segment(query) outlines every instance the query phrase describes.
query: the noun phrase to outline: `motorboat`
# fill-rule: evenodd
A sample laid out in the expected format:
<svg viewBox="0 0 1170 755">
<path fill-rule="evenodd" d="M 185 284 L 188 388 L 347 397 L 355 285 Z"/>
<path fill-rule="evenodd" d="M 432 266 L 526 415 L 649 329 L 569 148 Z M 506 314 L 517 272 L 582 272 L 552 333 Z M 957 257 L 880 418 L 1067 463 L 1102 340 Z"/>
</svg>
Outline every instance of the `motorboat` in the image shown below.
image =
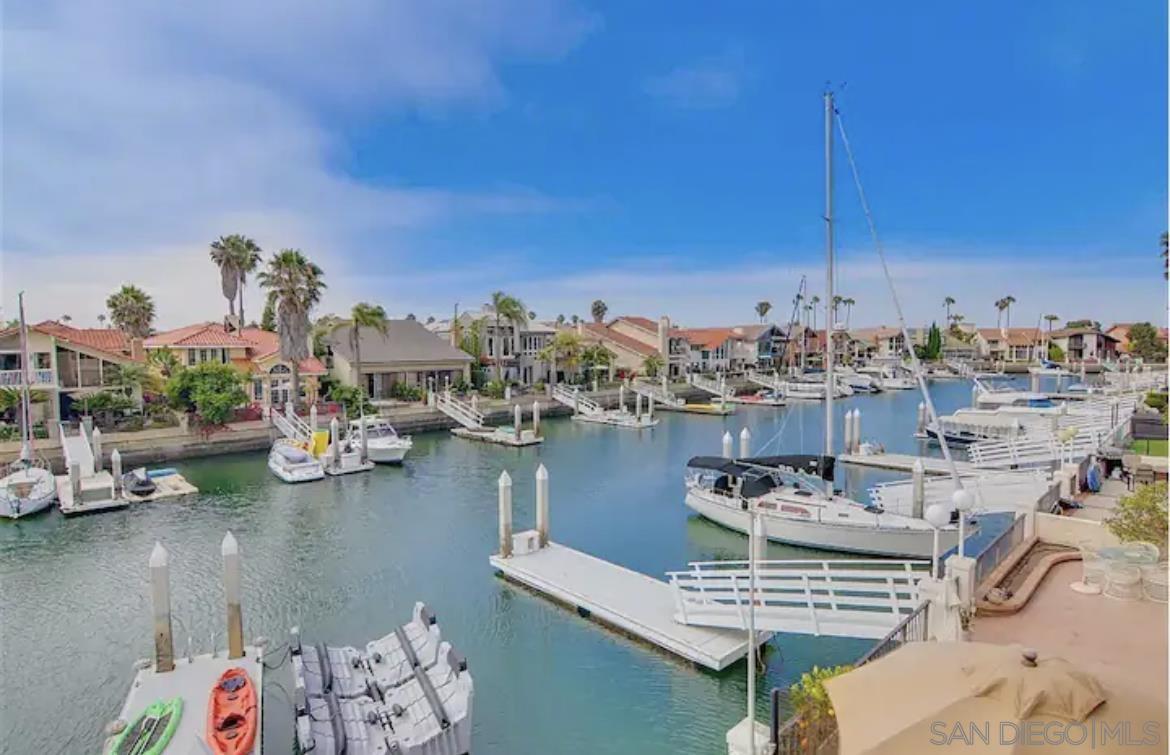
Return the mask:
<svg viewBox="0 0 1170 755">
<path fill-rule="evenodd" d="M 882 391 L 882 386 L 880 380 L 875 376 L 853 370 L 849 368 L 839 368 L 840 372 L 837 374 L 837 378 L 840 383 L 852 389 L 854 393 L 876 393 Z"/>
<path fill-rule="evenodd" d="M 388 421 L 378 418 L 365 418 L 349 422 L 349 437 L 359 440 L 363 421 L 365 425 L 367 458 L 375 463 L 390 464 L 401 463 L 413 444 L 410 436 L 400 436 Z"/>
<path fill-rule="evenodd" d="M 0 479 L 0 516 L 12 519 L 16 519 L 37 513 L 51 506 L 57 499 L 55 477 L 42 461 L 29 458 L 20 460 L 10 465 L 8 474 Z"/>
<path fill-rule="evenodd" d="M 687 506 L 700 515 L 725 527 L 745 534 L 749 531 L 750 511 L 755 511 L 769 540 L 799 546 L 835 551 L 903 558 L 928 558 L 932 556 L 935 530 L 925 519 L 886 511 L 882 507 L 857 502 L 834 491 L 830 496 L 824 489 L 822 480 L 831 482 L 835 459 L 826 456 L 791 455 L 735 459 L 716 457 L 694 457 L 688 463 L 685 501 Z M 951 524 L 939 530 L 941 548 L 945 550 L 958 543 L 957 512 Z"/>
<path fill-rule="evenodd" d="M 728 399 L 729 402 L 747 405 L 770 406 L 777 407 L 787 405 L 784 396 L 776 390 L 762 389 L 754 393 L 742 395 Z"/>
<path fill-rule="evenodd" d="M 157 486 L 144 467 L 125 473 L 122 477 L 122 490 L 126 493 L 141 497 L 149 495 L 155 492 Z"/>
<path fill-rule="evenodd" d="M 322 463 L 301 444 L 290 439 L 282 438 L 276 441 L 272 447 L 268 459 L 268 467 L 278 478 L 287 483 L 300 483 L 323 479 L 325 473 Z"/>
</svg>

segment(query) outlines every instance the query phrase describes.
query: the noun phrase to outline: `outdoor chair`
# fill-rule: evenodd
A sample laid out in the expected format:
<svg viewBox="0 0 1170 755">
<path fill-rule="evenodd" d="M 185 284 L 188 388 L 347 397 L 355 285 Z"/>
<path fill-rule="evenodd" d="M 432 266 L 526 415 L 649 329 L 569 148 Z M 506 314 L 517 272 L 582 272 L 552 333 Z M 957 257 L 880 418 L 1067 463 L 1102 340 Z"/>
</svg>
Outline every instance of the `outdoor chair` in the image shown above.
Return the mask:
<svg viewBox="0 0 1170 755">
<path fill-rule="evenodd" d="M 1103 593 L 1106 597 L 1124 601 L 1136 601 L 1142 599 L 1142 576 L 1140 567 L 1119 562 L 1108 562 L 1105 573 L 1105 585 Z"/>
<path fill-rule="evenodd" d="M 1122 473 L 1129 490 L 1134 490 L 1134 475 L 1139 462 L 1140 457 L 1136 454 L 1131 454 L 1127 453 L 1122 455 Z"/>
<path fill-rule="evenodd" d="M 1099 594 L 1105 586 L 1106 561 L 1102 558 L 1097 548 L 1089 540 L 1079 544 L 1083 568 L 1083 573 L 1079 588 L 1074 583 L 1074 588 L 1081 592 L 1092 594 Z"/>
<path fill-rule="evenodd" d="M 1153 467 L 1143 464 L 1137 467 L 1134 477 L 1135 484 L 1142 485 L 1151 484 L 1155 482 L 1155 473 Z"/>
<path fill-rule="evenodd" d="M 1141 567 L 1142 581 L 1142 589 L 1144 596 L 1147 600 L 1164 604 L 1168 602 L 1168 584 L 1170 584 L 1170 565 L 1165 561 L 1155 564 Z"/>
</svg>

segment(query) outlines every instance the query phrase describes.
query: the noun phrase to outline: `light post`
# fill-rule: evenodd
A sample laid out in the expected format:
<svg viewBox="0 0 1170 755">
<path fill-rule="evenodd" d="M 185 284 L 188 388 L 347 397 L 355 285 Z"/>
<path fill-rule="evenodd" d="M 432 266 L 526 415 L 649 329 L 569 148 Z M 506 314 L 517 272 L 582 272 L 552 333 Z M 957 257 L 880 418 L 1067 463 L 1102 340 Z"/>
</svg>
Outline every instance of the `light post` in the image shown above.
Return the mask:
<svg viewBox="0 0 1170 755">
<path fill-rule="evenodd" d="M 973 506 L 974 502 L 974 497 L 970 492 L 962 488 L 958 488 L 952 495 L 952 503 L 959 513 L 959 532 L 958 557 L 965 557 L 965 522 L 967 514 Z"/>
<path fill-rule="evenodd" d="M 939 559 L 940 555 L 939 532 L 942 527 L 950 522 L 950 512 L 944 504 L 933 504 L 926 509 L 924 518 L 933 528 L 932 563 L 932 572 L 935 579 L 941 578 Z"/>
</svg>

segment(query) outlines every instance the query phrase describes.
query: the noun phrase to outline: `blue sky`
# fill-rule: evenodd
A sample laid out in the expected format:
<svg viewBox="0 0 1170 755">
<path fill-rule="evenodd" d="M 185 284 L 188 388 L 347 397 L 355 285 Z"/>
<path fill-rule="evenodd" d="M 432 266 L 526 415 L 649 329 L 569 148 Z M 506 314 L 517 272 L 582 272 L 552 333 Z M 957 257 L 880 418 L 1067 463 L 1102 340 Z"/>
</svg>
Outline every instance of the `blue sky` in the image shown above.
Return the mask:
<svg viewBox="0 0 1170 755">
<path fill-rule="evenodd" d="M 954 295 L 968 320 L 994 323 L 993 300 L 1010 293 L 1020 300 L 1013 320 L 1023 324 L 1046 312 L 1105 320 L 1165 319 L 1166 292 L 1156 248 L 1167 214 L 1166 9 L 1160 2 L 808 3 L 615 3 L 521 0 L 422 3 L 363 0 L 253 4 L 210 2 L 187 8 L 131 1 L 8 2 L 4 20 L 3 304 L 25 287 L 33 315 L 96 319 L 108 291 L 135 281 L 156 295 L 161 326 L 218 317 L 223 306 L 205 245 L 220 233 L 248 232 L 268 250 L 295 245 L 323 264 L 331 287 L 322 311 L 344 311 L 357 298 L 380 302 L 392 313 L 445 314 L 457 302 L 472 307 L 498 287 L 520 295 L 539 315 L 586 314 L 593 298 L 606 299 L 613 313 L 666 314 L 692 326 L 749 321 L 754 301 L 789 302 L 802 273 L 822 289 L 822 89 L 834 85 L 912 324 L 940 316 L 942 296 Z M 893 317 L 840 149 L 837 192 L 841 292 L 858 300 L 854 320 L 877 324 Z"/>
</svg>

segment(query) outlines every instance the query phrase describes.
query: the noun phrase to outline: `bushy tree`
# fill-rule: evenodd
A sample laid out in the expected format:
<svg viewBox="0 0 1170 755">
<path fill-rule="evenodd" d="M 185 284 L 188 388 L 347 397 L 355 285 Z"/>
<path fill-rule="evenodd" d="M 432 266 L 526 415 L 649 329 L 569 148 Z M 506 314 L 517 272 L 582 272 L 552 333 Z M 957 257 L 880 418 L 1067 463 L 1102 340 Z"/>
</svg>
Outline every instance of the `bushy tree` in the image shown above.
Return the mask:
<svg viewBox="0 0 1170 755">
<path fill-rule="evenodd" d="M 205 423 L 216 425 L 225 423 L 236 408 L 248 403 L 248 395 L 244 388 L 245 378 L 238 370 L 230 365 L 207 362 L 178 372 L 168 380 L 166 388 L 167 400 L 174 409 L 187 412 L 195 411 Z"/>
<path fill-rule="evenodd" d="M 1116 514 L 1105 522 L 1110 531 L 1122 541 L 1139 541 L 1153 543 L 1165 556 L 1168 538 L 1168 487 L 1166 482 L 1159 482 L 1143 486 L 1130 495 L 1122 497 L 1119 502 Z"/>
<path fill-rule="evenodd" d="M 1134 324 L 1129 330 L 1129 344 L 1130 352 L 1148 362 L 1164 362 L 1167 357 L 1167 344 L 1159 336 L 1157 329 L 1148 322 Z"/>
</svg>

